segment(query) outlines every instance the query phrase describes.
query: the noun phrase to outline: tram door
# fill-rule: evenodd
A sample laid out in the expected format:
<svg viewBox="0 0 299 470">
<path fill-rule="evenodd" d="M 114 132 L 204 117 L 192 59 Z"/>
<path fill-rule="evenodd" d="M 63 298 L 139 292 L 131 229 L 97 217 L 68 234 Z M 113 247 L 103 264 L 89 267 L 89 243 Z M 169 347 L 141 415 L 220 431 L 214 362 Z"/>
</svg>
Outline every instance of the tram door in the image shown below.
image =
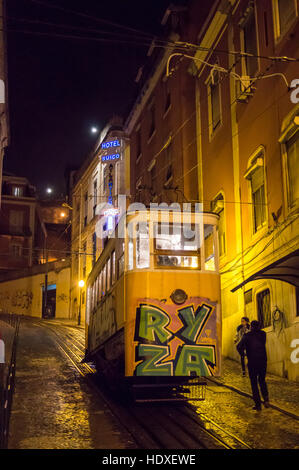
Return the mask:
<svg viewBox="0 0 299 470">
<path fill-rule="evenodd" d="M 45 307 L 45 289 L 43 286 L 43 298 L 42 300 L 43 312 L 42 314 L 43 318 L 53 318 L 55 317 L 56 309 L 56 284 L 52 284 L 54 285 L 48 285 L 47 292 L 47 304 Z"/>
</svg>

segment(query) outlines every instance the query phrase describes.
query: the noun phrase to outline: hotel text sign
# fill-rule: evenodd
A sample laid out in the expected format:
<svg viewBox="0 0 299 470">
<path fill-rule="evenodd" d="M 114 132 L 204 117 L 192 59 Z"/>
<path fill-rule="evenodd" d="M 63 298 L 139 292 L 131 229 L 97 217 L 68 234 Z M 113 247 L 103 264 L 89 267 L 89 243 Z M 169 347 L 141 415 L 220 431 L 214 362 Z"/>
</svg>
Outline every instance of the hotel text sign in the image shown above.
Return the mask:
<svg viewBox="0 0 299 470">
<path fill-rule="evenodd" d="M 113 141 L 104 142 L 101 144 L 101 148 L 104 149 L 111 149 L 116 147 L 120 147 L 120 143 L 119 140 L 111 140 Z M 101 160 L 102 162 L 113 161 L 120 159 L 120 155 L 119 153 L 115 153 L 113 154 L 105 155 L 101 157 Z"/>
<path fill-rule="evenodd" d="M 114 141 L 105 142 L 101 144 L 101 148 L 104 149 L 106 149 L 114 147 L 120 147 L 120 143 L 119 140 L 112 140 Z"/>
<path fill-rule="evenodd" d="M 103 162 L 107 161 L 111 161 L 116 160 L 120 158 L 120 154 L 118 153 L 116 154 L 115 154 L 104 156 L 101 157 L 101 161 Z"/>
</svg>

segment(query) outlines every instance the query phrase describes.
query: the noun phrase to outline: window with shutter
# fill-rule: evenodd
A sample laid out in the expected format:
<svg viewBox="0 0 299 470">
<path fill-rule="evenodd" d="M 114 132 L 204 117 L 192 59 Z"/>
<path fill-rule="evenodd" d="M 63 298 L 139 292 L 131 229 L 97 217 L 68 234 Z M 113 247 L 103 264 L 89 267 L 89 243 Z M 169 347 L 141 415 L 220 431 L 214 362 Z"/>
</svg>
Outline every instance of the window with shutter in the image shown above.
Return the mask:
<svg viewBox="0 0 299 470">
<path fill-rule="evenodd" d="M 270 295 L 270 291 L 268 288 L 257 294 L 257 307 L 258 319 L 260 323 L 262 328 L 266 327 L 271 326 L 271 312 Z"/>
<path fill-rule="evenodd" d="M 213 131 L 217 128 L 220 123 L 221 119 L 220 110 L 220 87 L 218 74 L 217 72 L 214 76 L 214 85 L 212 82 L 210 85 L 211 102 L 212 126 Z"/>
<path fill-rule="evenodd" d="M 219 215 L 218 227 L 219 249 L 219 255 L 221 256 L 225 254 L 226 248 L 225 224 L 225 222 L 224 199 L 222 194 L 220 194 L 212 201 L 211 206 L 211 210 Z"/>
<path fill-rule="evenodd" d="M 274 27 L 276 40 L 277 40 L 284 36 L 288 30 L 294 19 L 298 14 L 297 6 L 296 4 L 296 0 L 273 0 L 273 13 Z"/>
<path fill-rule="evenodd" d="M 244 74 L 245 75 L 250 77 L 254 77 L 258 69 L 258 60 L 256 56 L 258 55 L 257 42 L 257 36 L 255 19 L 255 15 L 253 9 L 251 13 L 248 17 L 243 27 L 244 43 L 244 52 L 251 55 L 252 53 L 253 57 L 247 56 L 245 60 L 246 66 L 246 70 Z"/>
<path fill-rule="evenodd" d="M 254 230 L 255 232 L 262 226 L 265 221 L 266 217 L 265 204 L 264 176 L 264 167 L 258 167 L 252 172 L 251 177 L 251 184 L 252 200 L 253 208 Z"/>
<path fill-rule="evenodd" d="M 11 210 L 10 212 L 9 221 L 10 231 L 13 233 L 22 233 L 24 228 L 23 226 L 24 224 L 24 212 L 22 211 Z"/>
</svg>

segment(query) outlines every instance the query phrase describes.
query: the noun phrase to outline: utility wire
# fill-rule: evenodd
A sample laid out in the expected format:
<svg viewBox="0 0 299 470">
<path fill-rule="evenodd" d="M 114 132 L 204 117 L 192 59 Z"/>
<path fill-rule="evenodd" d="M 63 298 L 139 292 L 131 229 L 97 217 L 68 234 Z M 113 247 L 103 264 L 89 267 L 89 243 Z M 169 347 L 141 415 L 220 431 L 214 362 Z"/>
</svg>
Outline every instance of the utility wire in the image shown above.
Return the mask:
<svg viewBox="0 0 299 470">
<path fill-rule="evenodd" d="M 127 26 L 123 25 L 101 18 L 96 17 L 80 12 L 79 12 L 72 10 L 56 5 L 51 4 L 51 5 L 43 1 L 39 0 L 28 0 L 31 2 L 45 7 L 62 11 L 65 13 L 74 15 L 89 19 L 93 21 L 108 25 L 117 28 L 126 30 L 132 32 L 137 33 L 143 37 L 152 38 L 152 35 L 143 31 Z"/>
<path fill-rule="evenodd" d="M 135 40 L 145 40 L 144 36 L 140 36 L 134 35 L 127 33 L 122 33 L 114 31 L 110 31 L 99 29 L 80 27 L 73 25 L 69 24 L 59 23 L 48 22 L 37 20 L 32 20 L 24 18 L 11 17 L 7 17 L 7 19 L 12 20 L 18 22 L 27 23 L 35 25 L 39 25 L 52 26 L 58 28 L 69 29 L 83 32 L 88 33 L 88 32 L 92 33 L 129 38 Z M 167 44 L 170 44 L 170 42 L 166 40 L 158 40 L 156 41 Z M 150 41 L 154 40 L 154 36 L 152 39 L 149 38 Z M 38 31 L 35 32 L 38 33 Z"/>
<path fill-rule="evenodd" d="M 261 116 L 271 108 L 275 104 L 281 100 L 286 94 L 286 91 L 276 99 L 271 102 L 258 116 L 254 116 L 253 120 L 246 125 L 248 126 L 242 128 L 242 132 L 248 128 L 257 118 Z M 197 111 L 196 109 L 184 122 L 172 135 L 172 140 L 182 129 L 194 116 Z M 176 178 L 175 183 L 182 179 L 188 174 L 196 169 L 199 165 L 198 163 L 182 175 Z M 212 124 L 212 122 L 206 126 L 202 127 L 199 137 L 202 137 L 204 131 L 208 131 Z M 237 102 L 237 98 L 232 101 L 228 107 L 224 107 L 224 111 L 230 111 L 231 107 Z M 232 139 L 236 136 L 240 134 L 239 130 L 234 134 L 230 135 L 225 139 L 225 143 L 226 142 Z M 143 175 L 148 173 L 146 166 L 142 172 L 138 174 L 138 179 L 142 177 Z M 156 175 L 156 177 L 161 174 L 163 170 L 167 169 L 169 165 L 168 164 L 163 167 L 160 170 Z M 151 162 L 159 155 L 160 151 L 152 157 Z M 243 204 L 240 202 L 232 202 L 230 203 Z M 193 142 L 197 140 L 198 136 L 194 138 Z M 208 157 L 208 155 L 205 156 Z"/>
<path fill-rule="evenodd" d="M 9 17 L 7 18 L 16 21 L 52 26 L 67 28 L 87 32 L 94 32 L 98 34 L 111 35 L 123 37 L 127 37 L 138 42 L 132 42 L 133 45 L 151 46 L 154 42 L 154 47 L 165 48 L 175 48 L 182 51 L 191 50 L 203 51 L 215 53 L 221 53 L 243 57 L 247 57 L 258 58 L 267 60 L 284 62 L 289 61 L 299 61 L 299 58 L 295 58 L 286 56 L 266 56 L 239 51 L 235 51 L 203 47 L 198 45 L 180 41 L 174 41 L 170 39 L 161 38 L 155 35 L 145 33 L 142 31 L 119 24 L 81 13 L 68 10 L 64 8 L 47 4 L 38 0 L 28 0 L 52 8 L 56 8 L 68 13 L 86 17 L 95 21 L 119 28 L 136 34 L 135 35 L 131 35 L 94 29 L 78 27 L 76 26 L 57 23 L 44 22 L 39 20 L 32 20 L 23 18 Z M 55 37 L 72 39 L 95 40 L 95 41 L 99 38 L 54 34 L 56 33 L 36 32 L 32 31 L 8 29 L 7 31 L 27 34 L 42 35 L 46 35 Z M 194 56 L 193 60 L 200 60 Z M 147 40 L 149 42 L 140 42 Z"/>
</svg>

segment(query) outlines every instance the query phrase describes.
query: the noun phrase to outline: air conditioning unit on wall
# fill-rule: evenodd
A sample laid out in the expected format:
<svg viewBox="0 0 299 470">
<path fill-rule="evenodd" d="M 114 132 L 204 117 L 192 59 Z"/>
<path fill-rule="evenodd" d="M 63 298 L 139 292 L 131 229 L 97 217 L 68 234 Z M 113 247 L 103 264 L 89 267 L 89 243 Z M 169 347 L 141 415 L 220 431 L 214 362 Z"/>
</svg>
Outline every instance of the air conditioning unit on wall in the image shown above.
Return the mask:
<svg viewBox="0 0 299 470">
<path fill-rule="evenodd" d="M 237 91 L 236 89 L 237 95 L 237 101 L 244 102 L 242 101 L 247 101 L 248 97 L 252 96 L 253 92 L 252 79 L 248 76 L 243 76 L 238 80 L 237 81 Z"/>
</svg>

